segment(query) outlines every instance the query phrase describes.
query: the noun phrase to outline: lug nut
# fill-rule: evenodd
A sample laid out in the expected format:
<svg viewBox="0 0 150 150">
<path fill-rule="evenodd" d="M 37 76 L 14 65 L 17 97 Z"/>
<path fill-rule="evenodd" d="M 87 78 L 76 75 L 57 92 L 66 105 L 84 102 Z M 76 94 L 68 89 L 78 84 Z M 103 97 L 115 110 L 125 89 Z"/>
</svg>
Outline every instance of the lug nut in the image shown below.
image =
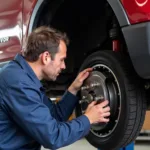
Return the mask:
<svg viewBox="0 0 150 150">
<path fill-rule="evenodd" d="M 102 96 L 98 96 L 93 99 L 97 101 L 100 100 L 104 100 L 104 97 Z"/>
<path fill-rule="evenodd" d="M 79 100 L 79 104 L 82 104 L 83 102 L 83 100 Z"/>
<path fill-rule="evenodd" d="M 85 86 L 81 87 L 81 90 L 86 90 L 90 88 L 89 86 Z"/>
<path fill-rule="evenodd" d="M 85 102 L 89 103 L 87 98 L 85 97 L 87 96 L 83 96 L 81 100 L 79 100 L 79 104 L 81 104 Z"/>
<path fill-rule="evenodd" d="M 86 99 L 86 96 L 83 96 L 82 99 Z"/>
<path fill-rule="evenodd" d="M 89 86 L 91 87 L 95 87 L 100 86 L 100 83 L 93 83 Z"/>
</svg>

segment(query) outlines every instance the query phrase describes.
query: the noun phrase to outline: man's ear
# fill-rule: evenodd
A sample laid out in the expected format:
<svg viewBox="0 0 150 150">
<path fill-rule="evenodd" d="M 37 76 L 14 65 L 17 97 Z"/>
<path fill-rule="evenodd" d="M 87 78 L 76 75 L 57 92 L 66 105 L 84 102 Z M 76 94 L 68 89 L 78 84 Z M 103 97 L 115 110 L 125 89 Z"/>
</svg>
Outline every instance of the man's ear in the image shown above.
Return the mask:
<svg viewBox="0 0 150 150">
<path fill-rule="evenodd" d="M 44 65 L 49 64 L 49 63 L 51 60 L 51 56 L 49 52 L 47 51 L 44 52 L 44 54 L 43 52 L 41 56 L 42 62 Z"/>
</svg>

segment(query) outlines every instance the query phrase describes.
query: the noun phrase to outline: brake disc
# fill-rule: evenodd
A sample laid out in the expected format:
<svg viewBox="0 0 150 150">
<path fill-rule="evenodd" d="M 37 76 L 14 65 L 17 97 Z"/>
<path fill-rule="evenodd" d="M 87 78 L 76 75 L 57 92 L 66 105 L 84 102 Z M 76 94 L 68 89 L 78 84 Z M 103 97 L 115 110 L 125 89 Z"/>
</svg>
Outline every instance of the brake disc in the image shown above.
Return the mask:
<svg viewBox="0 0 150 150">
<path fill-rule="evenodd" d="M 109 105 L 111 109 L 111 116 L 109 117 L 111 121 L 108 123 L 102 123 L 92 124 L 91 128 L 91 132 L 98 136 L 106 136 L 111 132 L 112 132 L 115 127 L 116 126 L 119 113 L 118 112 L 119 103 L 118 102 L 118 88 L 116 83 L 116 79 L 114 78 L 113 74 L 108 68 L 104 66 L 100 67 L 101 66 L 95 66 L 94 69 L 94 71 L 90 73 L 89 77 L 85 80 L 82 87 L 81 88 L 81 99 L 79 102 L 81 106 L 82 115 L 85 111 L 88 105 L 89 104 L 93 101 L 97 101 L 97 103 L 101 103 L 102 101 L 107 100 L 109 101 Z"/>
</svg>

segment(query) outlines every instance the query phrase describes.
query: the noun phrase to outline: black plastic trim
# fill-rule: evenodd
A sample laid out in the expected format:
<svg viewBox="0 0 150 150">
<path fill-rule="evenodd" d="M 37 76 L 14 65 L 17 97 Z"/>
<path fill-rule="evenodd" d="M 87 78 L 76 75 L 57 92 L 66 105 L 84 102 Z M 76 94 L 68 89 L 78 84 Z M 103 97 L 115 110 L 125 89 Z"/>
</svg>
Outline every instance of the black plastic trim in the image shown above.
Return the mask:
<svg viewBox="0 0 150 150">
<path fill-rule="evenodd" d="M 126 43 L 128 48 L 129 54 L 133 63 L 133 65 L 136 71 L 139 76 L 145 79 L 150 79 L 150 22 L 144 22 L 146 23 L 142 23 L 125 27 L 122 28 L 122 29 Z"/>
<path fill-rule="evenodd" d="M 116 16 L 121 27 L 125 26 L 130 25 L 130 23 L 126 13 L 120 1 L 121 0 L 107 0 L 109 4 L 113 10 Z"/>
</svg>

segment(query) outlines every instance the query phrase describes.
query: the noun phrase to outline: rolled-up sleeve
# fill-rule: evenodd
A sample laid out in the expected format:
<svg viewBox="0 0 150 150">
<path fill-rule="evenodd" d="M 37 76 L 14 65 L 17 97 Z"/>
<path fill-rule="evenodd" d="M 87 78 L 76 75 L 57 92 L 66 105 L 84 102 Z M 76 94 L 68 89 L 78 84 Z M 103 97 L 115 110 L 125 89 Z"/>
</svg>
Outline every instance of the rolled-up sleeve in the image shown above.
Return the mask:
<svg viewBox="0 0 150 150">
<path fill-rule="evenodd" d="M 27 133 L 42 145 L 46 148 L 55 149 L 65 146 L 72 143 L 86 135 L 89 131 L 90 127 L 90 123 L 87 117 L 83 115 L 71 121 L 65 122 L 61 122 L 52 117 L 50 110 L 42 101 L 41 98 L 40 91 L 30 84 L 24 83 L 21 82 L 14 85 L 12 85 L 8 88 L 4 97 L 3 98 L 4 103 L 8 108 L 10 112 L 10 114 L 14 121 Z M 71 106 L 74 107 L 74 104 Z M 76 99 L 74 102 L 75 103 Z"/>
</svg>

